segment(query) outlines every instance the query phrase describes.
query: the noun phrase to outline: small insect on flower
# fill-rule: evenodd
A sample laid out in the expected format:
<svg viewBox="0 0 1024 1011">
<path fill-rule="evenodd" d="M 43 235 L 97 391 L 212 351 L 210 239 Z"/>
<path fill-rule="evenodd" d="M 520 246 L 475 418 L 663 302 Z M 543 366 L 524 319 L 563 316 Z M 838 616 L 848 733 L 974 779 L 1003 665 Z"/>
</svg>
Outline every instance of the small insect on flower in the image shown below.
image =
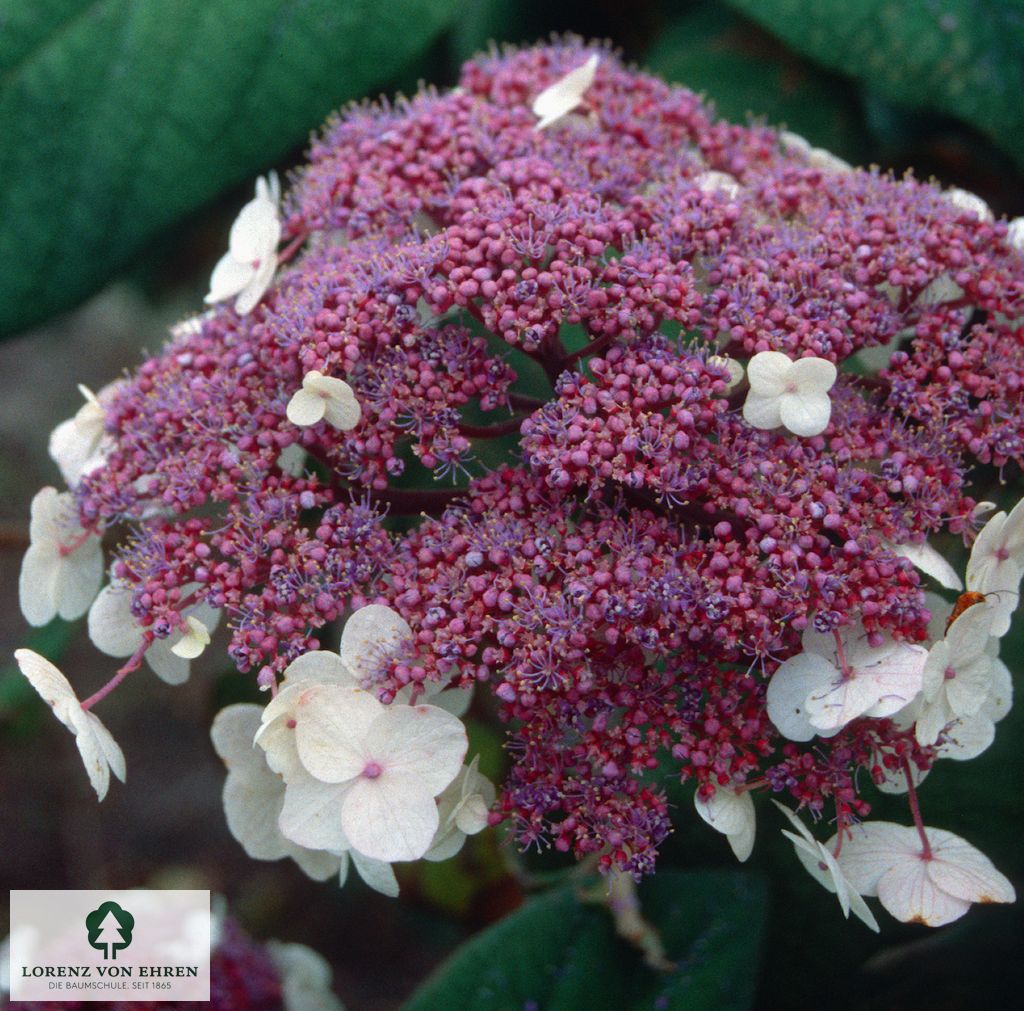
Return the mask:
<svg viewBox="0 0 1024 1011">
<path fill-rule="evenodd" d="M 945 631 L 947 634 L 951 626 L 967 609 L 975 605 L 983 602 L 986 598 L 986 594 L 975 591 L 966 591 L 957 598 L 952 611 L 946 622 Z"/>
</svg>

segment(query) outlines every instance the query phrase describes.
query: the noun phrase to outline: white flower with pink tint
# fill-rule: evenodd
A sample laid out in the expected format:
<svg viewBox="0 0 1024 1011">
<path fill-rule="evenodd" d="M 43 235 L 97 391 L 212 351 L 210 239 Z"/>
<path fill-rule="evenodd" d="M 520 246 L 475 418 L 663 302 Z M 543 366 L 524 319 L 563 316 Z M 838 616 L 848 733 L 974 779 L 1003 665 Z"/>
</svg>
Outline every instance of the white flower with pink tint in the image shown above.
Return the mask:
<svg viewBox="0 0 1024 1011">
<path fill-rule="evenodd" d="M 353 429 L 359 422 L 361 415 L 361 408 L 349 384 L 343 380 L 325 375 L 313 369 L 304 376 L 301 388 L 293 394 L 286 408 L 287 419 L 298 427 L 308 427 L 323 421 L 338 430 L 345 431 Z"/>
<path fill-rule="evenodd" d="M 239 315 L 245 315 L 253 309 L 270 285 L 277 267 L 277 249 L 281 234 L 281 223 L 279 217 L 280 187 L 276 174 L 271 173 L 267 180 L 261 177 L 256 181 L 256 197 L 243 207 L 232 226 L 229 238 L 229 249 L 214 267 L 210 282 L 210 290 L 205 297 L 206 303 L 217 303 L 237 295 L 234 308 Z"/>
<path fill-rule="evenodd" d="M 58 493 L 54 487 L 44 487 L 31 501 L 30 546 L 23 559 L 19 583 L 19 595 L 22 614 L 29 623 L 35 626 L 45 625 L 58 615 L 65 620 L 74 620 L 86 613 L 96 596 L 103 578 L 103 558 L 100 538 L 80 526 L 73 498 L 69 493 Z"/>
<path fill-rule="evenodd" d="M 743 407 L 743 418 L 755 428 L 769 430 L 783 426 L 795 435 L 809 437 L 822 433 L 828 425 L 831 414 L 831 402 L 828 394 L 837 379 L 837 369 L 830 360 L 810 356 L 794 361 L 779 351 L 766 351 L 755 354 L 748 363 L 747 372 L 750 389 Z"/>
<path fill-rule="evenodd" d="M 884 908 L 898 920 L 937 927 L 964 916 L 972 903 L 1003 903 L 1016 901 L 1014 887 L 982 853 L 961 838 L 947 831 L 931 828 L 918 829 L 889 822 L 869 822 L 856 827 L 844 841 L 838 859 L 839 866 L 854 889 L 862 895 L 878 897 Z"/>
<path fill-rule="evenodd" d="M 1019 588 L 1024 569 L 1024 498 L 1008 514 L 1000 510 L 991 516 L 976 538 L 967 564 L 966 581 L 967 590 L 985 594 L 994 610 L 992 634 L 1001 637 L 1009 630 L 1011 617 L 1019 601 Z"/>
</svg>

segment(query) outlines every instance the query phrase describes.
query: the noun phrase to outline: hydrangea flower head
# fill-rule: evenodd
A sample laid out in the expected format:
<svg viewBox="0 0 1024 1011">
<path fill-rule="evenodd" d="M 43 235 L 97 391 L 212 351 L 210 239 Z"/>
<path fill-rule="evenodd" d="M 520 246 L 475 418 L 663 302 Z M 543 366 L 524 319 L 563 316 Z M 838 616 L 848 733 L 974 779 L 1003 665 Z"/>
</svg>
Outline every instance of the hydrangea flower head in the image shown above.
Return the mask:
<svg viewBox="0 0 1024 1011">
<path fill-rule="evenodd" d="M 200 608 L 223 615 L 231 662 L 266 692 L 253 755 L 233 762 L 230 796 L 250 796 L 258 811 L 230 815 L 240 837 L 327 854 L 394 894 L 392 862 L 454 852 L 467 834 L 501 821 L 522 847 L 550 847 L 631 875 L 650 874 L 672 825 L 666 778 L 693 782 L 699 810 L 744 857 L 764 791 L 828 818 L 844 841 L 869 814 L 879 785 L 903 776 L 909 801 L 935 760 L 977 752 L 1010 702 L 998 673 L 964 705 L 933 683 L 942 640 L 921 584 L 962 582 L 928 545 L 975 543 L 965 582 L 997 616 L 983 649 L 993 668 L 1024 569 L 1017 509 L 984 519 L 984 469 L 1024 464 L 1024 262 L 1008 228 L 927 181 L 856 169 L 764 126 L 726 123 L 693 93 L 627 68 L 607 49 L 569 38 L 536 48 L 495 50 L 464 65 L 457 89 L 346 110 L 316 138 L 287 195 L 263 181 L 236 225 L 205 314 L 174 330 L 169 344 L 103 398 L 103 462 L 77 476 L 64 522 L 41 529 L 30 567 L 51 581 L 27 592 L 29 620 L 86 612 L 102 580 L 101 535 L 109 546 L 109 585 L 93 608 L 96 644 L 127 659 L 115 680 L 165 653 L 192 652 L 213 626 Z M 510 767 L 494 798 L 472 763 L 461 718 L 470 700 L 504 728 Z M 834 865 L 798 831 L 794 845 L 843 893 Z M 934 736 L 914 726 L 939 697 L 955 707 Z M 852 886 L 840 848 L 827 849 Z"/>
</svg>

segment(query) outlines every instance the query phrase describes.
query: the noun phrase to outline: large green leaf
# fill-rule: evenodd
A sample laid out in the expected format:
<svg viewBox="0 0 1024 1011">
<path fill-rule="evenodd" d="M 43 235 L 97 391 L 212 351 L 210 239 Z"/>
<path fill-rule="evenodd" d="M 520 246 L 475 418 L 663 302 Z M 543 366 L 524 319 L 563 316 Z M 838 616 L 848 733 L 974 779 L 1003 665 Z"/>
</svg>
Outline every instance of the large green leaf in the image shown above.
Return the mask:
<svg viewBox="0 0 1024 1011">
<path fill-rule="evenodd" d="M 558 889 L 528 902 L 524 907 L 468 942 L 429 979 L 408 1004 L 405 1011 L 431 1011 L 438 1008 L 457 1008 L 463 1011 L 511 1011 L 533 1006 L 548 1011 L 576 1011 L 580 1008 L 661 1009 L 672 1011 L 749 1007 L 752 1002 L 764 916 L 764 890 L 759 879 L 736 871 L 685 872 L 664 870 L 640 889 L 644 915 L 659 929 L 668 955 L 679 967 L 666 974 L 643 967 L 639 954 L 616 936 L 607 910 L 580 903 L 572 887 Z"/>
<path fill-rule="evenodd" d="M 383 84 L 424 51 L 457 11 L 457 0 L 146 0 L 0 0 L 0 323 L 0 333 L 9 333 L 76 303 L 127 264 L 150 238 L 233 183 L 249 178 L 294 147 L 336 107 Z"/>
<path fill-rule="evenodd" d="M 1021 0 L 944 0 L 940 2 L 905 0 L 727 0 L 732 5 L 798 50 L 825 66 L 859 78 L 890 99 L 954 116 L 971 124 L 1024 165 L 1024 11 Z"/>
<path fill-rule="evenodd" d="M 705 3 L 672 21 L 647 54 L 646 62 L 655 73 L 709 96 L 721 116 L 740 123 L 750 114 L 766 118 L 769 123 L 782 124 L 808 138 L 813 143 L 849 157 L 856 157 L 864 143 L 858 102 L 849 85 L 798 58 L 732 12 L 716 3 Z"/>
</svg>

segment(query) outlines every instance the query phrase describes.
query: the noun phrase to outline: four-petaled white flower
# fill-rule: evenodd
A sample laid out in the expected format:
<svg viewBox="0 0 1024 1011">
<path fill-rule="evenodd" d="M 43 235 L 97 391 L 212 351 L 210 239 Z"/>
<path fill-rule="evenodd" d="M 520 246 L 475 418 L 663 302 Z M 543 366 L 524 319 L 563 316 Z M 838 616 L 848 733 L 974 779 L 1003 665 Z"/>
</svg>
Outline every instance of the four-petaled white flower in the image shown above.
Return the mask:
<svg viewBox="0 0 1024 1011">
<path fill-rule="evenodd" d="M 963 590 L 963 584 L 958 574 L 946 558 L 926 541 L 917 544 L 907 543 L 890 546 L 893 553 L 906 558 L 917 568 L 947 589 L 959 591 Z"/>
<path fill-rule="evenodd" d="M 751 854 L 754 845 L 756 829 L 756 814 L 750 791 L 737 791 L 718 786 L 710 800 L 703 800 L 699 789 L 694 794 L 695 808 L 702 819 L 714 829 L 724 834 L 737 859 L 744 863 Z"/>
<path fill-rule="evenodd" d="M 837 379 L 836 365 L 824 358 L 806 357 L 794 361 L 779 351 L 764 351 L 754 355 L 746 367 L 750 388 L 743 407 L 743 418 L 754 427 L 766 430 L 784 426 L 795 435 L 806 437 L 818 435 L 826 429 L 831 415 L 831 403 L 828 393 Z"/>
<path fill-rule="evenodd" d="M 206 303 L 217 303 L 236 295 L 235 309 L 238 314 L 245 315 L 253 309 L 270 285 L 277 267 L 277 247 L 280 241 L 281 227 L 279 216 L 280 187 L 276 174 L 271 172 L 269 179 L 259 178 L 256 183 L 256 197 L 243 207 L 231 228 L 229 239 L 229 250 L 217 263 L 212 273 L 209 292 L 205 297 Z"/>
<path fill-rule="evenodd" d="M 94 601 L 88 615 L 88 630 L 91 641 L 101 652 L 114 657 L 127 657 L 133 655 L 143 643 L 144 631 L 136 622 L 131 612 L 132 591 L 127 584 L 114 582 L 104 587 Z M 176 647 L 186 636 L 180 628 L 167 637 L 154 639 L 145 652 L 145 660 L 152 670 L 165 682 L 172 685 L 178 685 L 187 681 L 190 674 L 190 658 L 184 657 Z M 202 601 L 186 607 L 182 614 L 187 623 L 193 618 L 207 630 L 207 634 L 216 628 L 220 618 L 220 611 Z M 198 589 L 198 584 L 187 584 L 181 591 L 186 598 Z"/>
<path fill-rule="evenodd" d="M 967 564 L 966 575 L 966 589 L 987 595 L 994 612 L 992 635 L 1002 636 L 1009 630 L 1011 616 L 1019 600 L 1019 587 L 1024 568 L 1024 498 L 1015 505 L 1010 514 L 1000 511 L 991 516 L 976 538 Z"/>
<path fill-rule="evenodd" d="M 794 741 L 809 741 L 813 736 L 832 737 L 852 720 L 862 716 L 877 717 L 889 716 L 904 708 L 921 691 L 927 651 L 918 645 L 888 641 L 877 647 L 869 646 L 866 635 L 848 627 L 840 631 L 841 657 L 834 636 L 808 628 L 802 637 L 803 651 L 782 663 L 769 681 L 766 697 L 766 708 L 770 719 L 783 736 Z"/>
<path fill-rule="evenodd" d="M 22 673 L 59 719 L 75 736 L 77 746 L 90 780 L 99 800 L 103 800 L 108 791 L 110 771 L 124 783 L 126 772 L 123 753 L 107 729 L 94 714 L 83 708 L 72 687 L 60 670 L 48 660 L 30 649 L 15 650 L 15 658 Z"/>
<path fill-rule="evenodd" d="M 359 422 L 361 415 L 361 407 L 348 383 L 338 378 L 326 376 L 314 369 L 304 376 L 301 388 L 293 394 L 286 408 L 287 418 L 291 423 L 301 427 L 313 426 L 323 420 L 336 429 L 344 431 L 353 429 Z"/>
<path fill-rule="evenodd" d="M 988 697 L 992 688 L 996 659 L 989 648 L 995 610 L 983 601 L 970 607 L 953 622 L 944 638 L 934 643 L 929 651 L 923 671 L 922 706 L 916 722 L 916 736 L 919 743 L 926 746 L 935 743 L 943 729 L 956 718 L 976 716 Z"/>
<path fill-rule="evenodd" d="M 487 827 L 489 810 L 495 799 L 495 789 L 492 783 L 478 771 L 479 756 L 475 756 L 469 765 L 462 768 L 456 777 L 437 799 L 439 818 L 439 825 L 431 845 L 423 857 L 430 861 L 443 861 L 457 854 L 462 848 L 467 836 L 476 834 Z"/>
<path fill-rule="evenodd" d="M 110 444 L 105 438 L 105 412 L 103 403 L 121 384 L 120 380 L 106 386 L 96 395 L 87 387 L 79 385 L 78 389 L 86 401 L 73 417 L 59 424 L 49 436 L 49 454 L 59 468 L 62 476 L 69 488 L 73 488 L 81 478 L 104 464 Z"/>
<path fill-rule="evenodd" d="M 419 859 L 429 849 L 440 822 L 435 798 L 457 777 L 469 743 L 460 720 L 434 706 L 384 706 L 369 692 L 340 685 L 326 685 L 301 692 L 292 710 L 298 763 L 284 772 L 287 784 L 284 808 L 280 820 L 282 831 L 294 841 L 312 848 L 337 849 L 341 840 L 365 856 L 388 862 Z"/>
<path fill-rule="evenodd" d="M 990 222 L 994 220 L 992 212 L 988 205 L 982 198 L 971 192 L 958 187 L 951 187 L 943 193 L 944 198 L 951 204 L 959 209 L 971 212 L 982 222 Z"/>
<path fill-rule="evenodd" d="M 532 104 L 532 111 L 539 121 L 534 129 L 542 130 L 551 125 L 578 107 L 594 80 L 600 59 L 597 54 L 592 54 L 586 62 L 572 70 L 537 95 Z"/>
<path fill-rule="evenodd" d="M 844 916 L 847 920 L 851 911 L 876 934 L 880 929 L 874 916 L 859 892 L 849 883 L 830 848 L 816 840 L 795 813 L 785 806 L 773 800 L 775 805 L 797 829 L 798 835 L 782 829 L 782 834 L 792 842 L 799 860 L 811 876 L 830 892 L 836 895 Z"/>
<path fill-rule="evenodd" d="M 69 493 L 58 493 L 54 487 L 45 487 L 36 494 L 31 504 L 30 546 L 22 562 L 19 585 L 20 606 L 26 621 L 35 626 L 45 625 L 57 615 L 66 620 L 73 620 L 82 616 L 96 597 L 103 577 L 103 562 L 100 538 L 92 533 L 86 533 L 80 525 L 72 497 Z"/>
<path fill-rule="evenodd" d="M 1016 896 L 1012 885 L 981 852 L 953 833 L 933 828 L 924 828 L 930 852 L 926 852 L 921 836 L 916 828 L 885 822 L 868 822 L 854 829 L 852 835 L 844 840 L 837 860 L 849 884 L 862 895 L 878 897 L 884 908 L 898 920 L 936 927 L 954 921 L 965 914 L 972 903 L 1014 902 Z M 835 837 L 827 845 L 834 847 Z"/>
</svg>

